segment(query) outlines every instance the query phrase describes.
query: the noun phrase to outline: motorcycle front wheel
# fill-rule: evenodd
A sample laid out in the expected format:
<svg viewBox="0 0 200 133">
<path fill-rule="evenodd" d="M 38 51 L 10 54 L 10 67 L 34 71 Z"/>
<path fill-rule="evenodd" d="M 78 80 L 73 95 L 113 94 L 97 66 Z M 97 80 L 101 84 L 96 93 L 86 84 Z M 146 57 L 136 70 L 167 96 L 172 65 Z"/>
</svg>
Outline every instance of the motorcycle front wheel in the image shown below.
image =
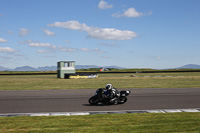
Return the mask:
<svg viewBox="0 0 200 133">
<path fill-rule="evenodd" d="M 94 96 L 92 97 L 87 101 L 92 105 L 97 105 L 99 102 L 98 98 Z"/>
</svg>

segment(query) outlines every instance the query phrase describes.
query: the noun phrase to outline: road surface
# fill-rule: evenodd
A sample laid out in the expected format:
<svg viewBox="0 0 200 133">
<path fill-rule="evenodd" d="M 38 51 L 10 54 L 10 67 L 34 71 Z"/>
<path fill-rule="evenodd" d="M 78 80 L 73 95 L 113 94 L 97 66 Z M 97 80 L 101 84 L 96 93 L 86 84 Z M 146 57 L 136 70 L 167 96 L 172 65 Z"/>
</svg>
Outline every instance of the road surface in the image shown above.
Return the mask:
<svg viewBox="0 0 200 133">
<path fill-rule="evenodd" d="M 162 109 L 173 109 L 200 108 L 200 88 L 148 88 L 138 89 L 129 89 L 132 93 L 128 97 L 127 103 L 119 105 L 106 105 L 92 106 L 88 104 L 88 99 L 95 93 L 95 89 L 82 89 L 60 90 L 7 90 L 9 91 L 3 90 L 0 91 L 0 114 L 5 113 L 30 113 L 53 112 L 69 112 L 92 111 L 106 111 L 129 110 L 139 110 Z M 126 90 L 125 88 L 120 90 Z"/>
</svg>

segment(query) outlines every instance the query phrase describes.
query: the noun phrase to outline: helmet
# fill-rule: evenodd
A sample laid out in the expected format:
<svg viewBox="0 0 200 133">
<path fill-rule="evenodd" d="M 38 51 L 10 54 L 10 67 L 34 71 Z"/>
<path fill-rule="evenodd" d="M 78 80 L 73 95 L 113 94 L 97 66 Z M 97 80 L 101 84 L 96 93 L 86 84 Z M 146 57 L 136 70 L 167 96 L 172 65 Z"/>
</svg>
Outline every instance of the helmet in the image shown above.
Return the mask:
<svg viewBox="0 0 200 133">
<path fill-rule="evenodd" d="M 111 90 L 112 88 L 112 84 L 108 84 L 104 87 L 108 90 Z"/>
</svg>

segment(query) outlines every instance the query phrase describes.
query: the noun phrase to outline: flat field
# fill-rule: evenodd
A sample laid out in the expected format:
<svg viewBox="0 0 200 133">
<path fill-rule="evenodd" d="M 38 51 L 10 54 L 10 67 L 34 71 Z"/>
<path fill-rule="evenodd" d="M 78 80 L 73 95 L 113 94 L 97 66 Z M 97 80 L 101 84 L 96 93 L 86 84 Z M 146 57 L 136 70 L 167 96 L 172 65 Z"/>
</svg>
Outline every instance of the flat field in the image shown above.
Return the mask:
<svg viewBox="0 0 200 133">
<path fill-rule="evenodd" d="M 99 77 L 94 79 L 59 79 L 58 80 L 57 75 L 0 75 L 0 90 L 23 90 L 56 89 L 95 89 L 100 88 L 105 86 L 105 84 L 110 83 L 117 88 L 172 88 L 200 88 L 200 72 L 177 72 L 173 73 L 137 73 L 139 74 L 133 73 L 128 73 L 118 74 L 120 73 L 113 74 L 107 73 L 103 74 L 99 74 Z M 131 75 L 135 75 L 137 77 L 131 77 Z"/>
<path fill-rule="evenodd" d="M 49 132 L 47 133 L 54 132 L 52 133 L 59 132 L 99 132 L 118 132 L 151 133 L 158 133 L 175 132 L 200 133 L 200 113 L 144 113 L 142 114 L 112 114 L 80 116 L 54 116 L 32 117 L 28 116 L 16 117 L 0 117 L 0 131 L 4 133 L 9 132 Z"/>
<path fill-rule="evenodd" d="M 68 132 L 136 132 L 142 132 L 140 133 L 149 132 L 200 132 L 200 113 L 145 113 L 141 114 L 109 114 L 81 116 L 66 116 L 32 117 L 28 116 L 16 117 L 0 117 L 0 132 Z M 200 88 L 200 72 L 186 72 L 182 73 L 141 73 L 137 74 L 133 73 L 115 74 L 99 74 L 99 78 L 93 79 L 58 79 L 56 75 L 14 75 L 0 76 L 0 90 L 23 90 L 46 89 L 94 89 L 98 88 L 103 87 L 108 83 L 112 84 L 117 88 Z M 131 77 L 131 75 L 135 75 L 138 77 Z"/>
</svg>

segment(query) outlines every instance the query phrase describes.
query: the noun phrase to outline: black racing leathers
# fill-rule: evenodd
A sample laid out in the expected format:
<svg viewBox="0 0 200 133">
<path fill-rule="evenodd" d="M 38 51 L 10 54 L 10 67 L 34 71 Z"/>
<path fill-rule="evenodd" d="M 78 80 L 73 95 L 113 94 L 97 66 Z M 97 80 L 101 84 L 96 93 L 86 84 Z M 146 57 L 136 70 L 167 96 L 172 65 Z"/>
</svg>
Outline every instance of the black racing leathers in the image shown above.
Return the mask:
<svg viewBox="0 0 200 133">
<path fill-rule="evenodd" d="M 117 89 L 113 87 L 112 89 L 108 90 L 107 91 L 107 95 L 111 102 L 113 102 L 118 98 L 120 94 L 118 90 Z"/>
</svg>

